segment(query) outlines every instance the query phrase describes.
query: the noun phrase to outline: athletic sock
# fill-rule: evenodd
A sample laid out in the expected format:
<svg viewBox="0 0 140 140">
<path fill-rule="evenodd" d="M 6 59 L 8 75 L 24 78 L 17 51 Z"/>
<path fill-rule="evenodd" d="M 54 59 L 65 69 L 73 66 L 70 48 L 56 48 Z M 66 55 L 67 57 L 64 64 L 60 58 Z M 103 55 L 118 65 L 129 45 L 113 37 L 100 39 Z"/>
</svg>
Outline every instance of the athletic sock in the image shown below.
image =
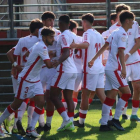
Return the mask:
<svg viewBox="0 0 140 140">
<path fill-rule="evenodd" d="M 123 94 L 119 100 L 116 106 L 116 108 L 114 118 L 118 120 L 119 120 L 120 116 L 122 115 L 123 109 L 125 105 L 129 98 L 130 98 L 131 94 Z"/>
<path fill-rule="evenodd" d="M 124 107 L 122 114 L 126 114 L 127 109 L 128 105 L 128 101 L 127 101 Z"/>
<path fill-rule="evenodd" d="M 112 109 L 111 107 L 109 115 L 109 119 L 107 120 L 112 120 L 113 116 L 112 113 Z"/>
<path fill-rule="evenodd" d="M 68 115 L 72 122 L 73 122 L 74 114 L 74 112 L 68 112 Z"/>
<path fill-rule="evenodd" d="M 63 119 L 63 121 L 67 121 L 71 118 L 69 118 L 66 111 L 64 107 L 60 107 L 62 108 L 57 109 L 58 113 L 60 114 Z"/>
<path fill-rule="evenodd" d="M 39 118 L 40 114 L 42 114 L 42 109 L 41 109 L 37 107 L 35 107 L 35 109 L 33 113 L 32 119 L 30 124 L 31 130 L 34 130 L 35 128 L 35 126 Z"/>
<path fill-rule="evenodd" d="M 17 125 L 16 124 L 18 120 L 18 110 L 16 111 L 15 112 L 14 124 L 13 128 L 17 129 Z"/>
<path fill-rule="evenodd" d="M 111 107 L 114 105 L 115 101 L 115 100 L 107 97 L 106 98 L 102 106 L 102 112 L 101 125 L 107 125 L 107 123 L 109 119 Z"/>
<path fill-rule="evenodd" d="M 0 117 L 0 126 L 4 120 L 8 117 L 11 115 L 9 114 L 11 114 L 15 111 L 11 108 L 10 104 L 4 111 Z"/>
<path fill-rule="evenodd" d="M 39 117 L 39 121 L 38 119 L 39 123 L 39 126 L 44 127 L 45 123 L 44 120 L 44 109 L 43 107 L 42 112 Z"/>
<path fill-rule="evenodd" d="M 67 111 L 67 104 L 65 100 L 65 99 L 60 100 L 62 101 L 63 105 Z"/>
<path fill-rule="evenodd" d="M 82 124 L 85 122 L 86 115 L 88 111 L 89 110 L 85 110 L 79 109 L 79 114 L 80 120 L 79 118 L 79 123 Z"/>
<path fill-rule="evenodd" d="M 28 116 L 28 124 L 27 129 L 29 127 L 32 119 L 32 117 L 34 110 L 35 106 L 35 102 L 34 101 L 30 101 L 30 103 L 27 110 Z"/>
<path fill-rule="evenodd" d="M 89 102 L 88 100 L 90 106 L 91 102 L 92 104 L 93 99 L 89 98 Z"/>
<path fill-rule="evenodd" d="M 74 109 L 76 109 L 77 103 L 78 102 L 77 98 L 73 98 L 74 105 Z"/>
<path fill-rule="evenodd" d="M 140 101 L 138 100 L 132 100 L 132 115 L 137 115 L 137 112 L 139 108 L 139 105 Z"/>
<path fill-rule="evenodd" d="M 52 118 L 54 113 L 54 109 L 53 111 L 50 111 L 46 110 L 46 117 L 47 115 L 46 120 L 46 124 L 49 126 L 51 126 Z"/>
</svg>

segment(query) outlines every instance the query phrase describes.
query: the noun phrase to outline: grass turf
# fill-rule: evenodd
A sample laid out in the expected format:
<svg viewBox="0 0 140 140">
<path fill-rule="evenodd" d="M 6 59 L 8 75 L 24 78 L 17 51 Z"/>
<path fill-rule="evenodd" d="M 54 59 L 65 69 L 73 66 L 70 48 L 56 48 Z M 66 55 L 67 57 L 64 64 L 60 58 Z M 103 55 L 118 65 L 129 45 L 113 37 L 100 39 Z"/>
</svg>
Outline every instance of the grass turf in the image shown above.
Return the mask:
<svg viewBox="0 0 140 140">
<path fill-rule="evenodd" d="M 122 125 L 125 129 L 125 131 L 122 131 L 122 132 L 115 129 L 115 131 L 111 132 L 100 132 L 99 129 L 100 123 L 99 125 L 99 120 L 101 117 L 101 104 L 99 103 L 94 103 L 90 105 L 90 107 L 85 123 L 85 128 L 77 128 L 73 131 L 72 132 L 70 131 L 59 132 L 59 133 L 56 131 L 59 126 L 61 125 L 62 121 L 62 120 L 57 111 L 55 111 L 52 122 L 52 128 L 50 132 L 46 133 L 42 132 L 42 137 L 40 138 L 36 138 L 36 140 L 78 140 L 140 140 L 140 122 L 132 122 L 129 120 L 127 120 L 125 121 L 120 118 Z M 35 138 L 21 137 L 18 135 L 9 135 L 7 134 L 5 138 L 1 138 L 0 136 L 0 139 L 5 140 L 32 140 Z M 24 115 L 22 122 L 23 124 L 23 126 L 26 130 L 27 122 L 27 111 Z M 127 114 L 130 115 L 131 113 L 131 103 L 129 103 L 129 107 L 127 111 Z M 13 125 L 13 121 L 11 121 L 11 125 Z M 113 108 L 113 115 L 115 111 Z M 138 111 L 138 115 L 140 116 L 140 114 Z M 77 109 L 79 107 L 78 105 Z M 74 111 L 77 112 L 77 111 L 78 110 Z"/>
</svg>

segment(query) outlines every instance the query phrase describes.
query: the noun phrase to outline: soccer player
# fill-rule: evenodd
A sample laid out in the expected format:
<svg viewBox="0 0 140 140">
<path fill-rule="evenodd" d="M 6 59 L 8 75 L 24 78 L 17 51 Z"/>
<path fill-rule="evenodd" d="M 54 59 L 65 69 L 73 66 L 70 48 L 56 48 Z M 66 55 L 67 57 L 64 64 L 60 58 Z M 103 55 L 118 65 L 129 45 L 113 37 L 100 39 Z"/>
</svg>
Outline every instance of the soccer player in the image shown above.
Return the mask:
<svg viewBox="0 0 140 140">
<path fill-rule="evenodd" d="M 36 106 L 33 115 L 32 120 L 30 124 L 30 126 L 27 130 L 27 135 L 30 136 L 39 137 L 40 135 L 36 133 L 36 132 L 34 129 L 38 119 L 39 119 L 39 115 L 43 112 L 44 100 L 44 95 L 42 86 L 40 80 L 40 71 L 43 64 L 43 61 L 49 69 L 50 68 L 52 67 L 52 64 L 50 60 L 47 47 L 48 45 L 52 45 L 54 40 L 54 36 L 55 32 L 51 29 L 46 27 L 44 27 L 41 33 L 43 37 L 42 38 L 43 41 L 37 42 L 32 48 L 32 52 L 31 52 L 23 70 L 22 71 L 18 76 L 18 86 L 16 92 L 14 101 L 7 107 L 3 113 L 0 118 L 0 131 L 2 128 L 1 127 L 2 122 L 12 113 L 19 108 L 25 98 L 30 98 L 34 97 Z M 0 132 L 0 136 L 1 134 L 3 137 L 4 134 L 1 130 Z"/>
<path fill-rule="evenodd" d="M 25 37 L 21 38 L 20 38 L 16 46 L 10 50 L 8 51 L 7 55 L 12 64 L 12 74 L 13 74 L 12 78 L 14 93 L 16 93 L 17 83 L 18 73 L 19 75 L 20 71 L 24 68 L 26 61 L 27 63 L 27 59 L 25 55 L 25 54 L 34 44 L 38 42 L 38 33 L 39 29 L 43 27 L 43 23 L 38 19 L 33 19 L 35 20 L 32 20 L 29 27 L 30 33 L 31 34 Z M 12 130 L 12 134 L 19 133 L 23 135 L 25 134 L 25 132 L 21 124 L 21 120 L 26 109 L 29 99 L 25 99 L 24 101 L 18 110 L 18 111 L 15 112 L 15 117 L 14 126 Z M 4 121 L 4 125 L 7 131 L 9 132 L 9 123 L 10 123 L 7 119 Z M 19 131 L 17 130 L 19 129 Z M 18 126 L 18 129 L 17 128 Z"/>
<path fill-rule="evenodd" d="M 44 114 L 41 115 L 39 119 L 39 125 L 36 130 L 37 130 L 38 134 L 39 133 L 44 130 L 46 132 L 50 130 L 51 129 L 51 125 L 52 119 L 54 112 L 54 106 L 52 102 L 50 100 L 49 96 L 50 96 L 49 94 L 50 90 L 51 82 L 53 78 L 56 73 L 56 69 L 54 68 L 49 69 L 45 66 L 47 65 L 43 65 L 40 73 L 41 81 L 45 94 L 46 108 L 46 124 L 44 121 Z M 55 37 L 54 37 L 55 39 L 52 45 L 49 45 L 48 48 L 50 59 L 54 59 L 56 56 L 56 50 L 57 52 L 56 46 L 58 38 L 61 33 L 60 31 L 53 27 L 54 25 L 55 15 L 54 13 L 50 11 L 47 11 L 43 13 L 41 17 L 42 21 L 44 26 L 48 27 L 52 27 L 55 32 Z M 42 27 L 39 31 L 39 40 L 42 40 L 42 36 L 40 35 L 41 33 Z"/>
<path fill-rule="evenodd" d="M 50 93 L 50 98 L 55 106 L 58 112 L 61 116 L 63 118 L 63 122 L 61 126 L 57 131 L 62 131 L 66 129 L 70 130 L 74 130 L 75 129 L 73 125 L 74 107 L 72 96 L 75 84 L 75 82 L 77 75 L 77 69 L 73 60 L 74 50 L 70 48 L 70 46 L 75 39 L 75 35 L 69 30 L 70 19 L 68 15 L 63 15 L 59 17 L 59 28 L 62 33 L 59 38 L 59 42 L 61 46 L 61 55 L 59 59 L 53 62 L 55 67 L 57 67 L 57 72 L 52 81 Z M 61 93 L 62 89 L 63 91 L 64 98 L 66 101 L 68 110 L 68 114 L 66 111 L 60 99 L 58 98 Z"/>
<path fill-rule="evenodd" d="M 122 95 L 118 102 L 116 106 L 116 109 L 114 117 L 112 121 L 113 126 L 117 128 L 118 130 L 123 131 L 124 131 L 124 129 L 121 125 L 119 119 L 122 113 L 124 106 L 130 97 L 131 96 L 129 87 L 128 86 L 126 78 L 126 69 L 124 57 L 124 52 L 127 47 L 127 43 L 128 39 L 127 33 L 128 29 L 132 28 L 134 17 L 135 17 L 133 13 L 128 11 L 125 11 L 120 14 L 120 21 L 122 25 L 119 29 L 115 31 L 110 35 L 105 44 L 94 57 L 89 63 L 89 67 L 91 67 L 95 62 L 95 61 L 103 52 L 105 50 L 109 47 L 109 51 L 110 49 L 108 60 L 105 69 L 106 79 L 105 88 L 108 92 L 107 91 L 107 96 L 102 107 L 102 117 L 101 122 L 100 131 L 108 131 L 113 130 L 108 125 L 107 123 L 109 118 L 109 114 L 110 110 L 113 105 L 115 101 L 116 96 L 118 92 L 117 90 L 119 89 L 121 91 Z"/>
<path fill-rule="evenodd" d="M 104 44 L 104 40 L 100 33 L 98 32 L 94 29 L 92 27 L 94 20 L 94 15 L 89 13 L 82 16 L 82 25 L 85 32 L 84 31 L 83 38 L 83 43 L 79 44 L 73 43 L 71 46 L 71 48 L 81 49 L 85 49 L 84 58 L 84 64 L 83 73 L 84 73 L 82 81 L 82 100 L 80 105 L 79 114 L 80 119 L 78 121 L 74 121 L 74 125 L 80 127 L 84 127 L 84 124 L 89 105 L 88 101 L 91 91 L 95 93 L 95 91 L 99 94 L 105 95 L 104 92 L 104 68 L 102 64 L 102 57 L 98 57 L 98 58 L 93 66 L 94 67 L 89 68 L 88 65 L 88 63 L 91 59 L 98 51 Z"/>
</svg>

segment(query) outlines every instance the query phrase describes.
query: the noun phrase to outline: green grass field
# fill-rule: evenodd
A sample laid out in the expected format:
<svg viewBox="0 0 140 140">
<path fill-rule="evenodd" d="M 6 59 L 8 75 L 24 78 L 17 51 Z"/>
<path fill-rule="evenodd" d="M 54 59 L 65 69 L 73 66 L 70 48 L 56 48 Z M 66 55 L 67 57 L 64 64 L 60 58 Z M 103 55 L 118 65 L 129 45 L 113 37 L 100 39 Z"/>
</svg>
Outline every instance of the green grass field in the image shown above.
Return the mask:
<svg viewBox="0 0 140 140">
<path fill-rule="evenodd" d="M 52 128 L 50 132 L 46 133 L 42 132 L 42 137 L 40 138 L 35 139 L 37 140 L 140 140 L 140 122 L 132 122 L 129 120 L 127 120 L 125 121 L 120 118 L 122 125 L 125 129 L 126 130 L 122 132 L 117 130 L 114 128 L 115 130 L 111 132 L 100 132 L 99 129 L 99 120 L 101 117 L 101 104 L 99 103 L 94 103 L 90 105 L 90 107 L 89 112 L 88 112 L 85 124 L 85 128 L 76 128 L 73 132 L 69 131 L 59 132 L 59 133 L 56 131 L 59 126 L 61 125 L 62 121 L 61 117 L 59 115 L 56 110 L 55 112 L 52 123 Z M 0 139 L 5 140 L 31 140 L 34 138 L 23 137 L 12 135 L 6 135 L 5 139 L 0 137 Z M 25 113 L 22 122 L 25 129 L 26 129 L 27 123 L 27 113 Z M 129 107 L 127 111 L 127 114 L 130 115 L 131 113 L 131 103 L 129 103 Z M 115 110 L 113 108 L 113 115 Z M 11 126 L 13 123 L 13 121 L 11 121 Z M 140 116 L 140 114 L 138 111 L 138 115 Z M 74 111 L 77 112 L 77 111 L 78 110 Z M 79 105 L 77 108 L 78 109 Z M 2 109 L 1 111 L 3 111 Z"/>
</svg>

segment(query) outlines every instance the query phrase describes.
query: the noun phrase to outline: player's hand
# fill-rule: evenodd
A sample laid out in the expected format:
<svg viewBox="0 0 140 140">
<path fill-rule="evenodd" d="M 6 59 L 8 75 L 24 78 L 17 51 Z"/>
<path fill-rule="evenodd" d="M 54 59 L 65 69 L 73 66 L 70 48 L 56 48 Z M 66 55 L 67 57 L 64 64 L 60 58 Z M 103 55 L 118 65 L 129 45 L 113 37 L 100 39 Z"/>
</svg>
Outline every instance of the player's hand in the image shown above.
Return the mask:
<svg viewBox="0 0 140 140">
<path fill-rule="evenodd" d="M 124 67 L 121 72 L 121 75 L 120 75 L 122 79 L 125 79 L 126 77 L 126 69 Z"/>
<path fill-rule="evenodd" d="M 76 45 L 73 41 L 72 44 L 71 43 L 70 48 L 73 48 L 71 49 L 75 48 Z"/>
<path fill-rule="evenodd" d="M 15 68 L 18 70 L 16 71 L 20 73 L 22 71 L 22 67 L 19 65 L 18 64 Z"/>
<path fill-rule="evenodd" d="M 52 63 L 53 67 L 55 68 L 60 64 L 59 60 L 53 60 Z"/>
<path fill-rule="evenodd" d="M 125 56 L 125 62 L 128 60 L 129 56 L 127 53 Z"/>
<path fill-rule="evenodd" d="M 89 63 L 88 61 L 88 67 L 92 68 L 91 67 L 93 66 L 94 62 L 92 59 Z"/>
<path fill-rule="evenodd" d="M 14 77 L 18 76 L 17 75 L 17 69 L 14 67 L 12 67 L 11 73 L 13 76 Z"/>
</svg>

